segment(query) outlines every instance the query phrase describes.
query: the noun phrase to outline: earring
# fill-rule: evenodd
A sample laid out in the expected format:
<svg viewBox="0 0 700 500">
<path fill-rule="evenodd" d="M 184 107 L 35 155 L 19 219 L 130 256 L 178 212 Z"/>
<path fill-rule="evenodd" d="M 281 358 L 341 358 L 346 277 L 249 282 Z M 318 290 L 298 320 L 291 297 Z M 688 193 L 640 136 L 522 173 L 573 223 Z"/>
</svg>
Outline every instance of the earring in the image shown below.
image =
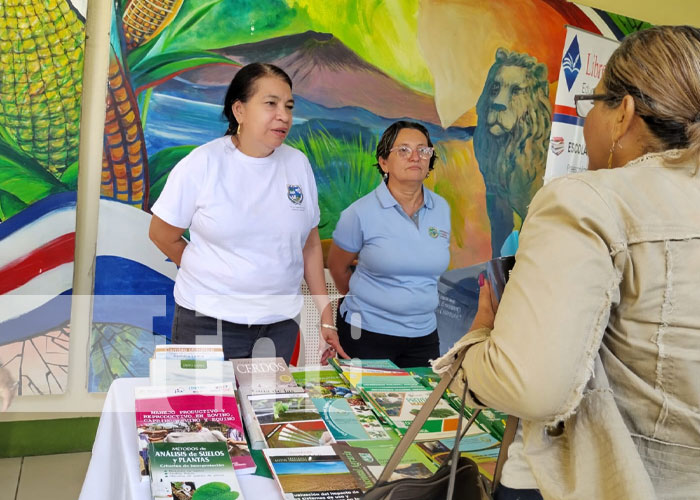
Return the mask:
<svg viewBox="0 0 700 500">
<path fill-rule="evenodd" d="M 617 145 L 617 141 L 615 141 L 612 145 L 610 149 L 610 151 L 607 164 L 607 168 L 610 169 L 612 168 L 613 154 L 615 149 Z"/>
<path fill-rule="evenodd" d="M 385 181 L 388 180 L 389 175 L 388 172 L 384 172 L 383 177 L 383 178 Z"/>
<path fill-rule="evenodd" d="M 236 134 L 236 135 L 240 135 L 241 129 L 241 124 L 239 123 L 237 127 Z"/>
</svg>

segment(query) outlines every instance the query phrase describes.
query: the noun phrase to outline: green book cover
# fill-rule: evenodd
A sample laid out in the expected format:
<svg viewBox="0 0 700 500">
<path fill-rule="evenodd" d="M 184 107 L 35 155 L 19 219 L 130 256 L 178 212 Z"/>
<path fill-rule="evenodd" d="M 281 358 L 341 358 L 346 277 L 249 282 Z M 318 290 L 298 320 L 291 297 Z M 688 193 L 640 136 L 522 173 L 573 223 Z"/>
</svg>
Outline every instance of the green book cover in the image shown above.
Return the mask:
<svg viewBox="0 0 700 500">
<path fill-rule="evenodd" d="M 355 441 L 346 443 L 337 443 L 332 446 L 339 457 L 345 462 L 361 489 L 365 491 L 374 485 L 394 451 L 398 442 Z M 392 481 L 407 478 L 426 478 L 434 474 L 438 467 L 428 459 L 426 455 L 413 443 L 400 462 L 390 479 Z"/>
<path fill-rule="evenodd" d="M 391 423 L 400 434 L 404 434 L 426 402 L 432 391 L 423 390 L 403 392 L 399 391 L 385 392 L 372 391 L 370 394 L 376 405 L 380 407 Z M 458 413 L 442 398 L 432 411 L 416 437 L 416 440 L 432 440 L 447 437 L 454 437 L 458 422 Z"/>
<path fill-rule="evenodd" d="M 149 444 L 148 451 L 150 466 L 152 495 L 155 500 L 166 499 L 213 500 L 243 500 L 243 496 L 229 456 L 226 444 L 222 442 L 202 443 L 173 443 L 155 442 Z"/>
<path fill-rule="evenodd" d="M 481 429 L 488 433 L 495 439 L 499 441 L 503 439 L 507 417 L 507 414 L 493 409 L 483 409 L 481 413 L 477 416 L 476 423 Z M 412 370 L 416 376 L 420 376 L 420 382 L 427 388 L 434 389 L 440 381 L 440 376 L 428 369 L 427 371 Z M 459 411 L 462 406 L 461 398 L 448 389 L 443 396 L 455 410 Z M 475 409 L 470 407 L 465 407 L 465 416 L 470 419 Z"/>
<path fill-rule="evenodd" d="M 490 480 L 492 480 L 500 448 L 500 442 L 496 440 L 489 434 L 476 429 L 474 433 L 470 428 L 470 432 L 461 439 L 459 447 L 460 454 L 473 460 L 478 466 L 481 473 Z M 439 440 L 419 442 L 415 445 L 422 450 L 435 464 L 440 465 L 451 455 L 454 444 L 454 438 L 447 438 Z"/>
<path fill-rule="evenodd" d="M 340 358 L 330 358 L 329 362 L 337 371 L 341 371 L 347 367 L 359 367 L 367 369 L 378 369 L 401 370 L 398 366 L 389 359 L 361 359 L 355 358 L 348 360 Z"/>
<path fill-rule="evenodd" d="M 293 370 L 293 376 L 297 383 L 305 389 L 336 441 L 376 439 L 383 440 L 390 438 L 368 404 L 361 397 L 354 393 L 346 383 L 342 381 L 338 374 L 333 369 L 305 369 Z"/>
<path fill-rule="evenodd" d="M 277 449 L 264 449 L 263 453 L 285 500 L 360 500 L 361 493 L 356 481 L 346 465 L 330 446 Z"/>
</svg>

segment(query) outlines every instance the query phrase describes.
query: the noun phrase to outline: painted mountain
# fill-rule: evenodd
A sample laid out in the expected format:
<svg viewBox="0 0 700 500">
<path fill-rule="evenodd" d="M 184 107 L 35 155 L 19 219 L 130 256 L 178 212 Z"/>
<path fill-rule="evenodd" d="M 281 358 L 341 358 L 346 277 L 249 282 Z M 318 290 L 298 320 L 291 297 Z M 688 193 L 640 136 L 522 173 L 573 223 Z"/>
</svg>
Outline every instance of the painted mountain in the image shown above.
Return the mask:
<svg viewBox="0 0 700 500">
<path fill-rule="evenodd" d="M 214 52 L 242 65 L 255 61 L 271 62 L 283 68 L 293 78 L 295 102 L 294 123 L 287 142 L 305 153 L 313 166 L 318 186 L 322 217 L 319 227 L 322 238 L 330 238 L 341 211 L 357 199 L 373 189 L 379 181 L 374 158 L 377 141 L 384 129 L 397 119 L 403 118 L 421 122 L 427 127 L 435 143 L 450 141 L 462 143 L 471 139 L 473 127 L 441 127 L 432 96 L 417 91 L 395 80 L 378 68 L 366 62 L 330 33 L 307 32 L 219 49 Z M 227 127 L 221 117 L 221 104 L 230 81 L 238 68 L 233 66 L 217 64 L 199 67 L 183 73 L 157 86 L 152 96 L 145 134 L 151 164 L 155 153 L 162 158 L 184 146 L 200 144 L 221 135 Z M 171 165 L 152 173 L 151 195 L 155 202 Z M 184 123 L 181 116 L 188 116 Z"/>
<path fill-rule="evenodd" d="M 214 51 L 244 65 L 256 61 L 270 62 L 283 68 L 293 80 L 295 94 L 328 108 L 359 107 L 385 118 L 409 117 L 419 121 L 435 124 L 440 123 L 432 96 L 414 90 L 394 80 L 378 68 L 364 61 L 332 34 L 309 31 L 304 33 L 274 38 L 255 43 L 239 45 Z M 235 67 L 223 72 L 220 66 L 207 66 L 186 73 L 181 79 L 197 87 L 227 87 L 235 71 Z M 219 103 L 222 99 L 222 94 L 217 92 L 215 96 Z"/>
</svg>

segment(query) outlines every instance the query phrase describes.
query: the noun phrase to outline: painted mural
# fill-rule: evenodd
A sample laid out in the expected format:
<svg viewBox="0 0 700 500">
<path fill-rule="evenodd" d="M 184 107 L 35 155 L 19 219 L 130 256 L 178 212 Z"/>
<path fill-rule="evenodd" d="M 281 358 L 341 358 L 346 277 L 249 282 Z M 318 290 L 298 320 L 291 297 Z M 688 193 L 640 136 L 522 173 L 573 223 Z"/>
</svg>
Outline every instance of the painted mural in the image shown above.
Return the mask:
<svg viewBox="0 0 700 500">
<path fill-rule="evenodd" d="M 373 156 L 379 134 L 393 121 L 402 117 L 424 123 L 437 145 L 438 161 L 427 185 L 447 199 L 452 209 L 451 268 L 466 266 L 498 254 L 505 239 L 522 224 L 530 197 L 541 186 L 553 98 L 567 23 L 616 39 L 644 26 L 640 22 L 559 0 L 334 0 L 115 0 L 112 23 L 97 254 L 89 389 L 104 391 L 115 377 L 145 375 L 152 346 L 168 339 L 173 308 L 172 289 L 176 269 L 148 240 L 149 209 L 161 191 L 171 167 L 195 147 L 225 133 L 220 107 L 226 87 L 239 67 L 257 59 L 284 67 L 294 81 L 295 118 L 288 142 L 308 154 L 319 188 L 321 238 L 329 238 L 341 211 L 379 183 Z M 67 378 L 77 179 L 77 149 L 84 40 L 85 0 L 0 0 L 0 299 L 0 385 L 27 395 L 63 392 Z"/>
<path fill-rule="evenodd" d="M 555 93 L 566 23 L 615 39 L 644 26 L 641 22 L 559 0 L 465 0 L 458 2 L 431 0 L 134 0 L 115 3 L 102 181 L 102 196 L 125 205 L 120 216 L 109 220 L 100 212 L 101 239 L 98 244 L 96 293 L 110 299 L 96 302 L 92 344 L 90 390 L 106 390 L 114 377 L 147 374 L 146 355 L 155 343 L 167 341 L 174 304 L 171 292 L 176 269 L 142 237 L 147 233 L 149 209 L 161 191 L 171 168 L 196 146 L 222 135 L 227 125 L 221 117 L 221 103 L 228 84 L 239 67 L 253 61 L 271 62 L 285 69 L 294 81 L 295 112 L 288 143 L 304 152 L 311 161 L 317 181 L 322 215 L 319 227 L 322 239 L 329 239 L 342 209 L 377 186 L 380 178 L 372 165 L 378 136 L 394 120 L 404 118 L 419 121 L 428 128 L 437 147 L 438 161 L 427 185 L 447 199 L 452 209 L 451 268 L 464 267 L 498 255 L 508 235 L 519 229 L 531 197 L 542 184 Z M 125 297 L 117 307 L 113 296 L 164 296 L 152 302 L 151 316 L 141 304 L 142 321 L 128 321 L 135 302 Z M 115 241 L 114 230 L 132 242 L 112 248 L 107 240 Z M 129 247 L 141 250 L 128 257 Z"/>
<path fill-rule="evenodd" d="M 26 395 L 56 394 L 64 392 L 67 382 L 74 244 L 80 110 L 82 83 L 86 1 L 46 0 L 15 1 L 1 0 L 0 8 L 0 409 L 6 406 L 15 394 Z"/>
</svg>

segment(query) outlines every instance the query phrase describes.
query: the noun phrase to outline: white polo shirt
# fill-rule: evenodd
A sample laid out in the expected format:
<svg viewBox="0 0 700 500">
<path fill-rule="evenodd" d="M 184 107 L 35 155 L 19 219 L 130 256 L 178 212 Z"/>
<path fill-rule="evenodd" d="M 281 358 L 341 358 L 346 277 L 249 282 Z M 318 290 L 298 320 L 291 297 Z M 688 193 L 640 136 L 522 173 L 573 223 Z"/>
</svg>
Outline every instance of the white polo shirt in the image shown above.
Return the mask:
<svg viewBox="0 0 700 500">
<path fill-rule="evenodd" d="M 153 213 L 169 224 L 190 230 L 190 241 L 185 249 L 175 283 L 174 296 L 177 304 L 205 315 L 241 324 L 267 324 L 295 317 L 301 310 L 303 303 L 300 287 L 303 276 L 303 249 L 310 231 L 318 225 L 320 216 L 316 186 L 311 166 L 303 153 L 286 145 L 279 146 L 268 158 L 247 157 L 234 146 L 228 135 L 198 147 L 174 167 L 160 196 L 152 208 Z"/>
</svg>

